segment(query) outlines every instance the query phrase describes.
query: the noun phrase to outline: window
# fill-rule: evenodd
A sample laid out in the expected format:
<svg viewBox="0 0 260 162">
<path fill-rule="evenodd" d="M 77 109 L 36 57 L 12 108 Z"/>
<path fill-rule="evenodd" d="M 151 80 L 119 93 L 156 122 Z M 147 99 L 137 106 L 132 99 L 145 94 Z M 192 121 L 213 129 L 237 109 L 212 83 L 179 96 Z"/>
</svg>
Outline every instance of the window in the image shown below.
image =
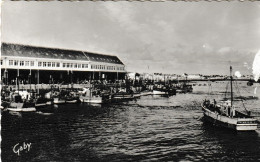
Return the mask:
<svg viewBox="0 0 260 162">
<path fill-rule="evenodd" d="M 17 66 L 18 64 L 18 60 L 14 60 L 14 65 Z"/>
<path fill-rule="evenodd" d="M 73 63 L 70 63 L 70 67 L 73 68 Z"/>
<path fill-rule="evenodd" d="M 78 64 L 78 68 L 81 68 L 81 64 Z"/>
<path fill-rule="evenodd" d="M 30 61 L 25 61 L 25 66 L 29 66 Z"/>
<path fill-rule="evenodd" d="M 63 67 L 65 68 L 66 67 L 66 63 L 63 63 Z"/>
<path fill-rule="evenodd" d="M 52 62 L 52 67 L 55 67 L 55 62 Z"/>
<path fill-rule="evenodd" d="M 24 66 L 24 61 L 20 61 L 20 66 Z"/>
<path fill-rule="evenodd" d="M 13 66 L 11 65 L 13 65 L 13 60 L 9 60 L 9 65 Z"/>
<path fill-rule="evenodd" d="M 67 63 L 67 66 L 65 67 L 69 68 L 70 67 L 70 63 Z"/>
<path fill-rule="evenodd" d="M 74 68 L 77 68 L 77 65 L 79 64 L 75 63 L 74 66 Z"/>
<path fill-rule="evenodd" d="M 34 66 L 34 61 L 30 61 L 30 65 L 33 66 Z"/>
<path fill-rule="evenodd" d="M 3 60 L 1 60 L 1 65 L 3 65 Z"/>
<path fill-rule="evenodd" d="M 47 62 L 43 62 L 43 67 L 46 67 L 47 66 Z"/>
<path fill-rule="evenodd" d="M 42 66 L 42 62 L 38 62 L 38 67 L 41 67 Z"/>
<path fill-rule="evenodd" d="M 48 67 L 51 67 L 51 62 L 48 62 Z"/>
<path fill-rule="evenodd" d="M 60 63 L 58 61 L 56 64 L 56 67 L 60 67 Z"/>
</svg>

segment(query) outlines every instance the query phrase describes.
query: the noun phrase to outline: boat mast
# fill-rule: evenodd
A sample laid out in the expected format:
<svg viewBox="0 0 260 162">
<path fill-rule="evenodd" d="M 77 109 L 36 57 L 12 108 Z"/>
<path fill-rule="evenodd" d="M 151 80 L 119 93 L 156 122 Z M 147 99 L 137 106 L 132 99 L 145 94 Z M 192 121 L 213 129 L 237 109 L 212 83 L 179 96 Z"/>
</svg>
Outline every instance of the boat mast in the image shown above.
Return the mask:
<svg viewBox="0 0 260 162">
<path fill-rule="evenodd" d="M 233 79 L 232 76 L 232 66 L 230 66 L 230 76 L 231 90 L 231 108 L 233 105 L 233 93 L 232 80 Z"/>
</svg>

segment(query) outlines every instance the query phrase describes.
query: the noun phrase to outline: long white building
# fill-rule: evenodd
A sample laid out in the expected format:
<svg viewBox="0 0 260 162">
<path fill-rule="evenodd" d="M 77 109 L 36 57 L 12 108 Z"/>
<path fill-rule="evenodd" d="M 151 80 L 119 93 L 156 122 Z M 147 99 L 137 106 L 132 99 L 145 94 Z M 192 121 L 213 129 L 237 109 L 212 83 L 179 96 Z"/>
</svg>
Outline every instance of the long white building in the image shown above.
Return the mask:
<svg viewBox="0 0 260 162">
<path fill-rule="evenodd" d="M 64 81 L 72 76 L 74 82 L 85 79 L 86 80 L 92 79 L 96 80 L 101 78 L 110 80 L 124 78 L 125 72 L 126 74 L 125 66 L 120 59 L 116 56 L 93 53 L 82 51 L 49 48 L 30 46 L 26 45 L 12 44 L 2 43 L 1 58 L 1 72 L 2 80 L 10 82 L 18 76 L 22 79 L 26 80 L 29 74 L 31 74 L 33 80 L 39 76 L 41 82 L 45 83 L 50 78 L 54 78 L 54 80 Z"/>
</svg>

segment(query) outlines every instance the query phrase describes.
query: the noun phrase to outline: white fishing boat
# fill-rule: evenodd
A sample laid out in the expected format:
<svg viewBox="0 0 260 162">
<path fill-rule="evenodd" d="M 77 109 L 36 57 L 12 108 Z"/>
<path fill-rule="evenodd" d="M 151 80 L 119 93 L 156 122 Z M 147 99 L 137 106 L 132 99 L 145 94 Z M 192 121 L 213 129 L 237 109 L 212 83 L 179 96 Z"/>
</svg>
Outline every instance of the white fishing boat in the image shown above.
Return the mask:
<svg viewBox="0 0 260 162">
<path fill-rule="evenodd" d="M 103 103 L 102 98 L 101 96 L 91 96 L 93 97 L 85 96 L 80 96 L 80 98 L 79 98 L 81 102 L 85 103 L 89 103 L 102 104 Z"/>
<path fill-rule="evenodd" d="M 113 96 L 113 99 L 119 100 L 132 99 L 134 98 L 133 94 L 132 94 L 125 92 L 117 92 L 119 93 L 115 93 Z"/>
<path fill-rule="evenodd" d="M 42 107 L 47 105 L 47 103 L 35 103 L 35 106 L 38 107 Z"/>
<path fill-rule="evenodd" d="M 100 104 L 105 103 L 109 101 L 109 96 L 110 95 L 106 94 L 99 92 L 99 93 L 95 90 L 93 90 L 89 88 L 84 88 L 83 92 L 82 90 L 80 97 L 79 95 L 79 100 L 83 103 L 87 103 Z"/>
<path fill-rule="evenodd" d="M 141 97 L 141 93 L 139 92 L 134 92 L 133 95 L 134 98 L 140 98 Z"/>
<path fill-rule="evenodd" d="M 254 131 L 257 129 L 258 123 L 257 125 L 257 120 L 250 116 L 250 112 L 246 111 L 248 112 L 247 114 L 237 111 L 237 107 L 234 106 L 233 101 L 232 77 L 232 76 L 232 67 L 230 67 L 230 71 L 231 75 L 230 74 L 231 90 L 231 99 L 229 100 L 223 101 L 218 104 L 217 104 L 215 100 L 214 101 L 212 104 L 209 100 L 205 100 L 202 105 L 202 108 L 204 115 L 205 120 L 210 122 L 217 126 L 228 128 L 238 131 Z"/>
<path fill-rule="evenodd" d="M 56 104 L 65 104 L 66 102 L 66 100 L 64 99 L 58 98 L 60 97 L 57 97 L 53 98 L 53 103 Z"/>
<path fill-rule="evenodd" d="M 13 94 L 12 99 L 14 100 L 12 100 L 7 108 L 7 110 L 11 111 L 20 112 L 29 112 L 36 111 L 36 109 L 33 103 L 30 104 L 26 104 L 26 103 L 22 101 L 22 96 L 21 96 L 18 94 Z"/>
<path fill-rule="evenodd" d="M 153 94 L 153 92 L 151 91 L 146 90 L 141 92 L 141 96 L 145 96 Z"/>
<path fill-rule="evenodd" d="M 71 103 L 69 104 L 74 103 L 78 103 L 78 100 L 74 99 L 72 100 L 66 100 L 66 103 Z"/>
<path fill-rule="evenodd" d="M 167 91 L 157 90 L 153 90 L 153 93 L 151 94 L 156 95 L 165 95 L 169 93 Z"/>
<path fill-rule="evenodd" d="M 36 108 L 34 107 L 22 108 L 16 107 L 18 108 L 8 108 L 6 109 L 10 111 L 21 112 L 32 112 L 36 111 Z"/>
</svg>

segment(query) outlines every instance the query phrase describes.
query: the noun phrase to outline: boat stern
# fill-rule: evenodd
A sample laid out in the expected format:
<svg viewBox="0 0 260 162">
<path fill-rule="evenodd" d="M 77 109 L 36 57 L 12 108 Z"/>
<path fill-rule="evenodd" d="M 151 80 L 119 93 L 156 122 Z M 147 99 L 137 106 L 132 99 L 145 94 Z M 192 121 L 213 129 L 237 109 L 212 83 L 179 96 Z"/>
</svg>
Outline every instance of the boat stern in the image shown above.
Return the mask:
<svg viewBox="0 0 260 162">
<path fill-rule="evenodd" d="M 257 125 L 258 127 L 257 121 L 256 119 L 250 118 L 246 118 L 242 119 L 238 119 L 236 126 L 236 130 L 239 131 L 253 131 L 257 130 Z"/>
</svg>

